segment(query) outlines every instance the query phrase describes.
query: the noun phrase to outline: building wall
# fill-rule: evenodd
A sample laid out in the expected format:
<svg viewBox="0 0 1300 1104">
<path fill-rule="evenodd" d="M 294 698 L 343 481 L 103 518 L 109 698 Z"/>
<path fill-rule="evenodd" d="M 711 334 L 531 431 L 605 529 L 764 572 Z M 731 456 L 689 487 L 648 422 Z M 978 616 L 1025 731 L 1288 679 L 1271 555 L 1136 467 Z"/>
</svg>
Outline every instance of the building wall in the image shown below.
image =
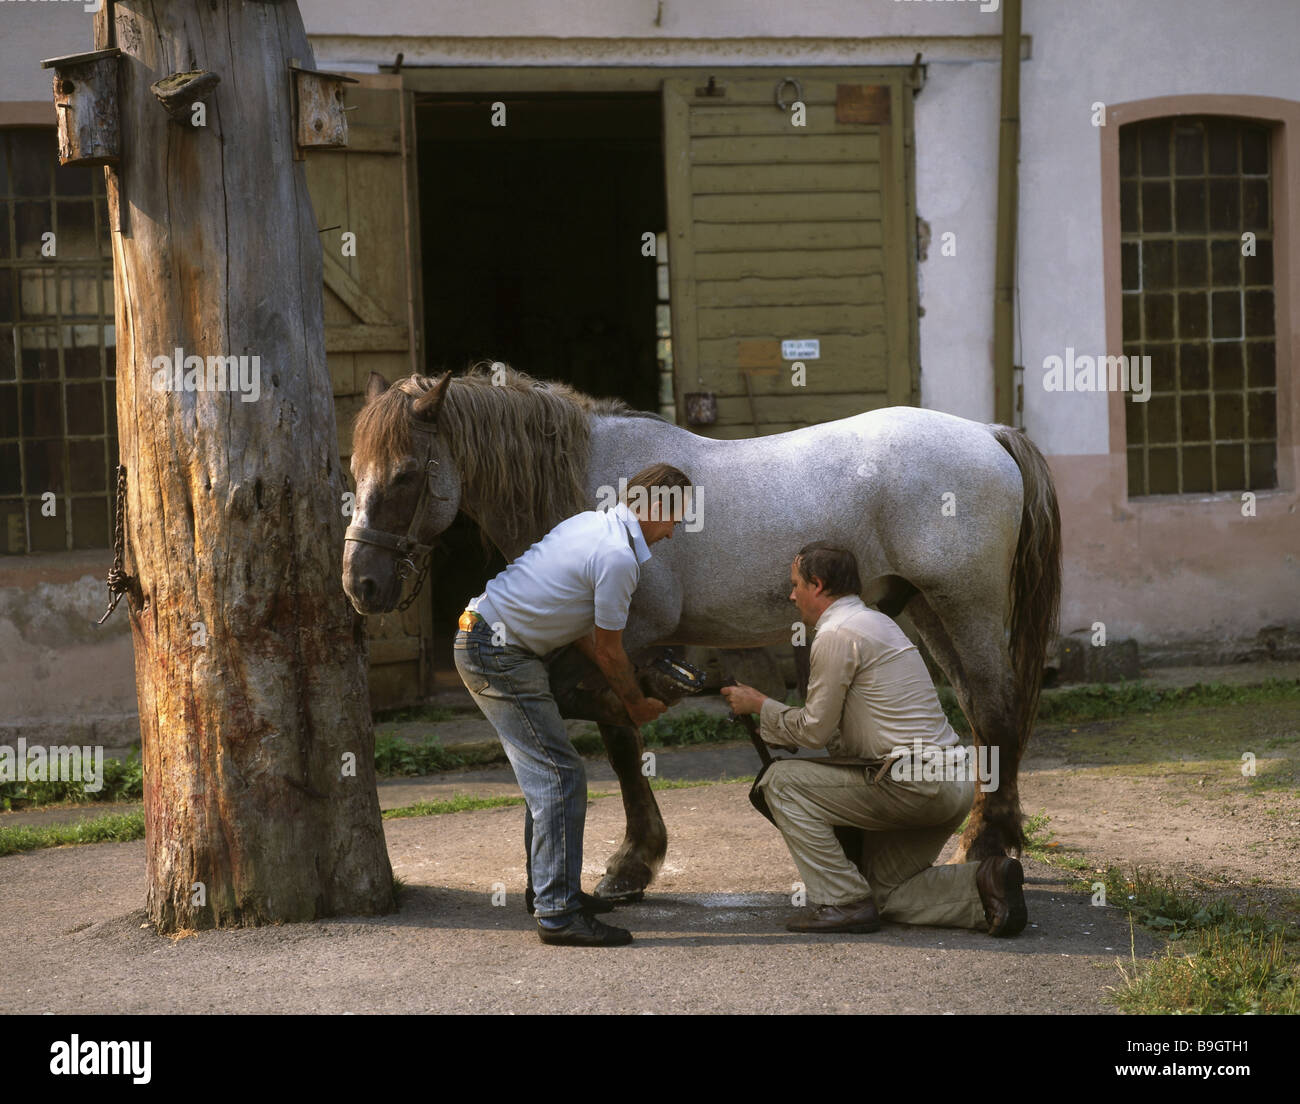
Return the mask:
<svg viewBox="0 0 1300 1104">
<path fill-rule="evenodd" d="M 1277 339 L 1291 347 L 1290 381 L 1279 378 L 1280 490 L 1259 493 L 1255 519 L 1242 518 L 1240 493 L 1129 501 L 1125 491 L 1122 445 L 1112 395 L 1048 392 L 1042 388 L 1043 358 L 1074 350 L 1118 355 L 1122 350 L 1107 344 L 1100 162 L 1102 135 L 1090 122 L 1093 102 L 1118 105 L 1155 97 L 1212 93 L 1300 101 L 1300 72 L 1294 62 L 1294 45 L 1300 38 L 1300 6 L 1288 0 L 1251 0 L 1224 6 L 1209 0 L 1168 0 L 1138 5 L 1112 0 L 1082 6 L 1029 1 L 1023 29 L 1034 41 L 1034 58 L 1022 68 L 1019 306 L 1025 373 L 1025 425 L 1050 455 L 1062 502 L 1067 563 L 1061 629 L 1069 633 L 1102 621 L 1110 639 L 1136 637 L 1145 659 L 1205 654 L 1231 658 L 1300 642 L 1300 515 L 1297 511 L 1295 438 L 1296 408 L 1297 337 L 1294 328 Z M 1300 264 L 1300 240 L 1291 235 L 1291 272 Z M 1287 197 L 1274 179 L 1274 216 Z M 923 370 L 934 371 L 922 340 Z"/>
</svg>

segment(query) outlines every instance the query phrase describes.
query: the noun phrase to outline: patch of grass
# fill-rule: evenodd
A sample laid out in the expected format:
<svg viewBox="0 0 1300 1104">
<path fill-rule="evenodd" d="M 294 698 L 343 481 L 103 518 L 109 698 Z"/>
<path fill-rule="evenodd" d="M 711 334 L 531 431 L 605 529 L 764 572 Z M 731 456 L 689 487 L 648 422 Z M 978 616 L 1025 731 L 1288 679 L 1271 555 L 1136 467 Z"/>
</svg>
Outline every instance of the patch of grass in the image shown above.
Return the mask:
<svg viewBox="0 0 1300 1104">
<path fill-rule="evenodd" d="M 1024 854 L 1031 858 L 1074 871 L 1089 869 L 1088 861 L 1081 856 L 1062 851 L 1053 831 L 1049 828 L 1050 818 L 1043 809 L 1037 814 L 1027 817 L 1023 827 L 1026 840 Z"/>
<path fill-rule="evenodd" d="M 409 723 L 414 722 L 437 723 L 472 714 L 477 714 L 477 709 L 473 707 L 462 709 L 431 705 L 418 705 L 377 711 L 373 715 L 375 725 L 383 723 Z"/>
<path fill-rule="evenodd" d="M 1083 874 L 1077 887 L 1088 893 L 1100 881 L 1109 905 L 1125 909 L 1133 923 L 1165 936 L 1169 941 L 1162 955 L 1143 962 L 1131 951 L 1129 963 L 1118 962 L 1123 985 L 1110 989 L 1116 1004 L 1124 1011 L 1141 1014 L 1214 1014 L 1295 1013 L 1300 1010 L 1300 927 L 1259 914 L 1243 913 L 1225 899 L 1212 900 L 1167 878 L 1154 877 L 1138 868 L 1130 875 L 1113 866 L 1101 870 L 1091 867 L 1083 857 L 1059 853 L 1045 811 L 1026 819 L 1027 856 Z"/>
<path fill-rule="evenodd" d="M 642 727 L 642 738 L 646 747 L 659 747 L 682 746 L 747 739 L 749 733 L 740 723 L 722 715 L 707 713 L 701 710 L 693 710 L 684 713 L 662 717 Z"/>
<path fill-rule="evenodd" d="M 1168 936 L 1170 942 L 1162 955 L 1149 962 L 1140 962 L 1131 954 L 1129 963 L 1119 963 L 1124 985 L 1113 991 L 1117 1005 L 1126 1011 L 1149 1014 L 1189 1013 L 1206 1014 L 1293 1014 L 1300 1010 L 1300 931 L 1294 925 L 1239 911 L 1225 900 L 1204 900 L 1170 881 L 1151 878 L 1138 870 L 1129 878 L 1113 867 L 1105 872 L 1106 899 L 1127 909 L 1132 921 Z"/>
<path fill-rule="evenodd" d="M 1252 686 L 1200 683 L 1185 687 L 1157 687 L 1137 682 L 1113 684 L 1094 684 L 1058 689 L 1044 690 L 1040 700 L 1036 724 L 1083 724 L 1140 714 L 1163 713 L 1186 709 L 1249 705 L 1255 706 L 1289 704 L 1300 701 L 1300 680 L 1271 679 Z M 938 688 L 941 705 L 953 728 L 964 736 L 970 735 L 970 728 L 950 686 L 944 685 Z"/>
<path fill-rule="evenodd" d="M 441 815 L 492 808 L 524 805 L 523 796 L 506 795 L 491 797 L 478 797 L 462 794 L 457 794 L 444 801 L 423 801 L 384 811 L 381 817 L 388 819 Z M 650 785 L 652 790 L 672 790 L 731 783 L 752 783 L 753 775 L 727 778 L 695 780 L 652 779 Z M 588 790 L 588 800 L 592 801 L 615 796 L 613 792 Z"/>
<path fill-rule="evenodd" d="M 1040 721 L 1083 722 L 1106 719 L 1129 714 L 1192 707 L 1235 705 L 1256 705 L 1300 700 L 1300 680 L 1272 679 L 1253 686 L 1200 683 L 1184 687 L 1156 687 L 1139 683 L 1098 684 L 1044 691 L 1037 716 Z"/>
<path fill-rule="evenodd" d="M 524 804 L 524 798 L 520 796 L 475 797 L 470 795 L 456 794 L 452 798 L 441 801 L 420 801 L 407 806 L 387 810 L 382 813 L 382 819 L 393 819 L 439 815 L 507 806 L 516 806 Z"/>
<path fill-rule="evenodd" d="M 1270 936 L 1239 932 L 1223 925 L 1196 931 L 1184 943 L 1167 948 L 1164 955 L 1149 963 L 1140 963 L 1134 955 L 1129 964 L 1119 963 L 1124 985 L 1113 991 L 1115 1003 L 1124 1011 L 1141 1014 L 1294 1014 L 1300 1011 L 1300 968 L 1294 955 L 1289 953 L 1280 934 Z"/>
<path fill-rule="evenodd" d="M 0 827 L 0 856 L 61 845 L 127 841 L 144 838 L 144 815 L 142 811 L 108 815 L 71 824 L 60 824 L 45 826 L 24 826 Z"/>
<path fill-rule="evenodd" d="M 138 751 L 132 753 L 126 760 L 105 759 L 102 764 L 101 789 L 87 792 L 84 781 L 15 781 L 0 783 L 0 809 L 7 810 L 68 802 L 79 804 L 98 802 L 115 802 L 142 799 L 143 769 Z"/>
<path fill-rule="evenodd" d="M 693 788 L 723 784 L 741 783 L 752 784 L 755 776 L 750 775 L 713 779 L 688 780 L 652 779 L 650 785 L 651 790 L 671 790 Z"/>
<path fill-rule="evenodd" d="M 376 772 L 380 777 L 417 776 L 447 771 L 463 767 L 487 765 L 507 761 L 504 751 L 497 742 L 489 745 L 463 745 L 453 749 L 445 748 L 437 737 L 430 737 L 417 742 L 409 742 L 395 737 L 377 735 L 375 749 Z"/>
</svg>

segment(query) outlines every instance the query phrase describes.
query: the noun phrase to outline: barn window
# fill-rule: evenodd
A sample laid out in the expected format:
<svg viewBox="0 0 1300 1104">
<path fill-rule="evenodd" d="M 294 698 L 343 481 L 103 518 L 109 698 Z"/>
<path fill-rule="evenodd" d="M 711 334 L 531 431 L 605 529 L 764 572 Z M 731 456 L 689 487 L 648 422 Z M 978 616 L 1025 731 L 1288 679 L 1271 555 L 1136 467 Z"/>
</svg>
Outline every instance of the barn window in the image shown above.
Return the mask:
<svg viewBox="0 0 1300 1104">
<path fill-rule="evenodd" d="M 112 268 L 102 174 L 97 168 L 57 166 L 55 131 L 43 128 L 0 129 L 0 552 L 15 553 L 108 547 L 112 522 L 109 473 L 116 458 Z"/>
<path fill-rule="evenodd" d="M 1151 356 L 1151 398 L 1145 403 L 1125 402 L 1129 494 L 1133 496 L 1263 489 L 1277 486 L 1277 401 L 1275 371 L 1275 320 L 1269 129 L 1249 120 L 1211 116 L 1150 119 L 1120 128 L 1121 261 L 1124 353 Z"/>
</svg>

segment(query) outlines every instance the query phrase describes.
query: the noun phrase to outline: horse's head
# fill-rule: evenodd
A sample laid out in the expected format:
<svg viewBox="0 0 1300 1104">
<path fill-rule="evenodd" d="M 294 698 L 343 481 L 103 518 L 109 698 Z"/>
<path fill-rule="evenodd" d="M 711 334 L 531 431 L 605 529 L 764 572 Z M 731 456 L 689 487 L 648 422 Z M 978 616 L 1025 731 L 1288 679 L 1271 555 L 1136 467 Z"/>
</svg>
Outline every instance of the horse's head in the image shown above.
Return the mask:
<svg viewBox="0 0 1300 1104">
<path fill-rule="evenodd" d="M 461 483 L 450 450 L 438 430 L 438 417 L 452 376 L 449 371 L 423 391 L 414 376 L 391 387 L 377 372 L 370 375 L 364 408 L 358 414 L 354 431 L 351 468 L 356 489 L 354 513 L 344 541 L 343 586 L 355 609 L 362 614 L 386 613 L 397 607 L 405 578 L 421 570 L 436 538 L 453 522 L 461 502 Z"/>
</svg>

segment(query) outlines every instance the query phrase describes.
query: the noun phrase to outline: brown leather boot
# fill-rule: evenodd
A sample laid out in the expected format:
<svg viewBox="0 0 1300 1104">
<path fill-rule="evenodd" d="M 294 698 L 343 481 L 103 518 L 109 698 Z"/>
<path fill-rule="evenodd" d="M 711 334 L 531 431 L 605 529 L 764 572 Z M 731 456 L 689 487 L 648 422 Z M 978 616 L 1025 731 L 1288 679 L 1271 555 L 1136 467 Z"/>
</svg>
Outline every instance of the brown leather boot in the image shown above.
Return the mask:
<svg viewBox="0 0 1300 1104">
<path fill-rule="evenodd" d="M 1005 856 L 995 856 L 983 860 L 978 867 L 976 877 L 978 889 L 988 924 L 987 933 L 995 937 L 1009 937 L 1017 935 L 1026 927 L 1027 911 L 1022 888 L 1024 877 L 1022 865 L 1017 859 Z"/>
<path fill-rule="evenodd" d="M 842 906 L 822 905 L 809 915 L 805 914 L 790 920 L 786 926 L 789 931 L 803 933 L 871 933 L 879 930 L 881 925 L 879 915 L 872 899 L 868 898 L 862 901 L 850 903 Z"/>
</svg>

